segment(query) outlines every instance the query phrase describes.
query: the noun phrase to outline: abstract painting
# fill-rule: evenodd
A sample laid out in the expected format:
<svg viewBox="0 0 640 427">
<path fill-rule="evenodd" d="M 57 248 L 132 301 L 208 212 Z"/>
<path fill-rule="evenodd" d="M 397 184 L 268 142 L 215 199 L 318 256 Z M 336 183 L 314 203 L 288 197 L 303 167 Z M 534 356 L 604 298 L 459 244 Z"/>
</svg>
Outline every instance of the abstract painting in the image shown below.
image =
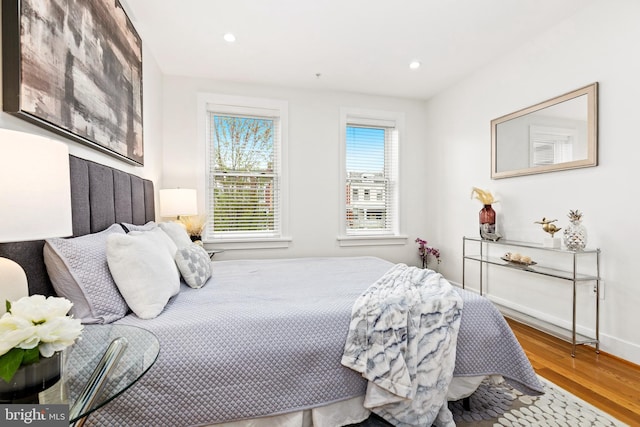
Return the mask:
<svg viewBox="0 0 640 427">
<path fill-rule="evenodd" d="M 2 0 L 3 58 L 3 107 L 5 111 L 132 163 L 142 165 L 144 160 L 142 106 L 142 45 L 141 40 L 118 0 Z"/>
</svg>

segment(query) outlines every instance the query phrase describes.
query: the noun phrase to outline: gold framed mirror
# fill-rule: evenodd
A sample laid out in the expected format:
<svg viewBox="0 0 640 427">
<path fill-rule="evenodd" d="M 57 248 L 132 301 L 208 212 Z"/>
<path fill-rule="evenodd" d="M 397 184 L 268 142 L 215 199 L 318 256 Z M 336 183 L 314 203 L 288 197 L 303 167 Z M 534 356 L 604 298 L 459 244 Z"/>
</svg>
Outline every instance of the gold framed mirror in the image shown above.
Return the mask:
<svg viewBox="0 0 640 427">
<path fill-rule="evenodd" d="M 491 121 L 491 134 L 492 138 L 491 153 L 491 178 L 496 179 L 578 168 L 597 166 L 597 148 L 598 82 L 498 118 Z"/>
</svg>

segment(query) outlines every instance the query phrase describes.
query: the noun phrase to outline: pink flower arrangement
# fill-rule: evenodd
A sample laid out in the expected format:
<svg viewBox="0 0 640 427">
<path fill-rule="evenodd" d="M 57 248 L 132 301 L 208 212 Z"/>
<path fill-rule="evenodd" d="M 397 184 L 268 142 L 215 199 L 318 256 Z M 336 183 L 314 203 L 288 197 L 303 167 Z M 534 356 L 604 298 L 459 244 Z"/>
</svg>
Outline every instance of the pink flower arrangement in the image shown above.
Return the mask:
<svg viewBox="0 0 640 427">
<path fill-rule="evenodd" d="M 438 265 L 440 262 L 440 250 L 436 248 L 427 246 L 427 241 L 420 238 L 416 238 L 415 242 L 418 243 L 418 247 L 419 255 L 422 261 L 422 268 L 427 268 L 428 255 L 430 254 L 436 258 Z"/>
</svg>

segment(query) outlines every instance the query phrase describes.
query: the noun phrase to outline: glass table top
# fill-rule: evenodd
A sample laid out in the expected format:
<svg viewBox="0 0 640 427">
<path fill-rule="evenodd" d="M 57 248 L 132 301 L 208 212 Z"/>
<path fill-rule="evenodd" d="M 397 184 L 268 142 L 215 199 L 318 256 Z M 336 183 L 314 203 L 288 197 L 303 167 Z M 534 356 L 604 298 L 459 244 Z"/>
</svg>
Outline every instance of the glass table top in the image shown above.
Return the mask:
<svg viewBox="0 0 640 427">
<path fill-rule="evenodd" d="M 153 333 L 141 328 L 127 325 L 107 324 L 109 325 L 85 325 L 80 339 L 65 351 L 61 385 L 55 394 L 47 399 L 51 403 L 60 400 L 70 405 L 70 424 L 80 420 L 120 395 L 144 375 L 155 362 L 159 353 L 160 343 Z M 110 352 L 113 360 L 105 362 L 105 352 Z M 114 346 L 109 347 L 115 341 Z"/>
</svg>

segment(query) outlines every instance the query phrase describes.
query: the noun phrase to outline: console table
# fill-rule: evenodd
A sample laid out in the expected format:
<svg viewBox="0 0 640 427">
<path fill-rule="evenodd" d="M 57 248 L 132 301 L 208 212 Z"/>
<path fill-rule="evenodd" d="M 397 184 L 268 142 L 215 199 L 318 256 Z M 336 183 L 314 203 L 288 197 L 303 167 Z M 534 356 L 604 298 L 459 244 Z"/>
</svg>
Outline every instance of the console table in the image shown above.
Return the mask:
<svg viewBox="0 0 640 427">
<path fill-rule="evenodd" d="M 569 341 L 572 345 L 571 356 L 575 357 L 576 346 L 583 344 L 595 344 L 596 353 L 599 353 L 599 321 L 600 287 L 600 249 L 587 249 L 579 251 L 574 251 L 546 247 L 532 243 L 528 243 L 504 240 L 493 241 L 470 237 L 463 237 L 463 260 L 462 285 L 465 289 L 466 272 L 465 266 L 467 261 L 474 261 L 479 263 L 480 277 L 480 294 L 483 295 L 483 266 L 491 265 L 518 270 L 526 274 L 535 274 L 570 282 L 573 286 L 572 301 L 572 326 L 570 331 L 562 331 L 557 326 L 548 324 L 542 329 L 558 337 Z M 595 337 L 586 337 L 576 333 L 576 291 L 578 284 L 595 283 L 594 289 L 596 294 L 595 309 Z M 500 257 L 491 256 L 489 252 L 490 246 L 501 246 L 516 251 L 521 247 L 536 252 L 543 251 L 566 260 L 567 269 L 552 268 L 540 264 L 530 265 L 519 264 L 507 261 Z M 595 274 L 585 274 L 578 271 L 578 260 L 582 257 L 593 257 Z M 468 246 L 474 246 L 475 251 L 470 254 Z M 531 326 L 537 327 L 540 326 L 532 323 Z M 536 319 L 540 322 L 546 323 L 540 319 Z"/>
</svg>

